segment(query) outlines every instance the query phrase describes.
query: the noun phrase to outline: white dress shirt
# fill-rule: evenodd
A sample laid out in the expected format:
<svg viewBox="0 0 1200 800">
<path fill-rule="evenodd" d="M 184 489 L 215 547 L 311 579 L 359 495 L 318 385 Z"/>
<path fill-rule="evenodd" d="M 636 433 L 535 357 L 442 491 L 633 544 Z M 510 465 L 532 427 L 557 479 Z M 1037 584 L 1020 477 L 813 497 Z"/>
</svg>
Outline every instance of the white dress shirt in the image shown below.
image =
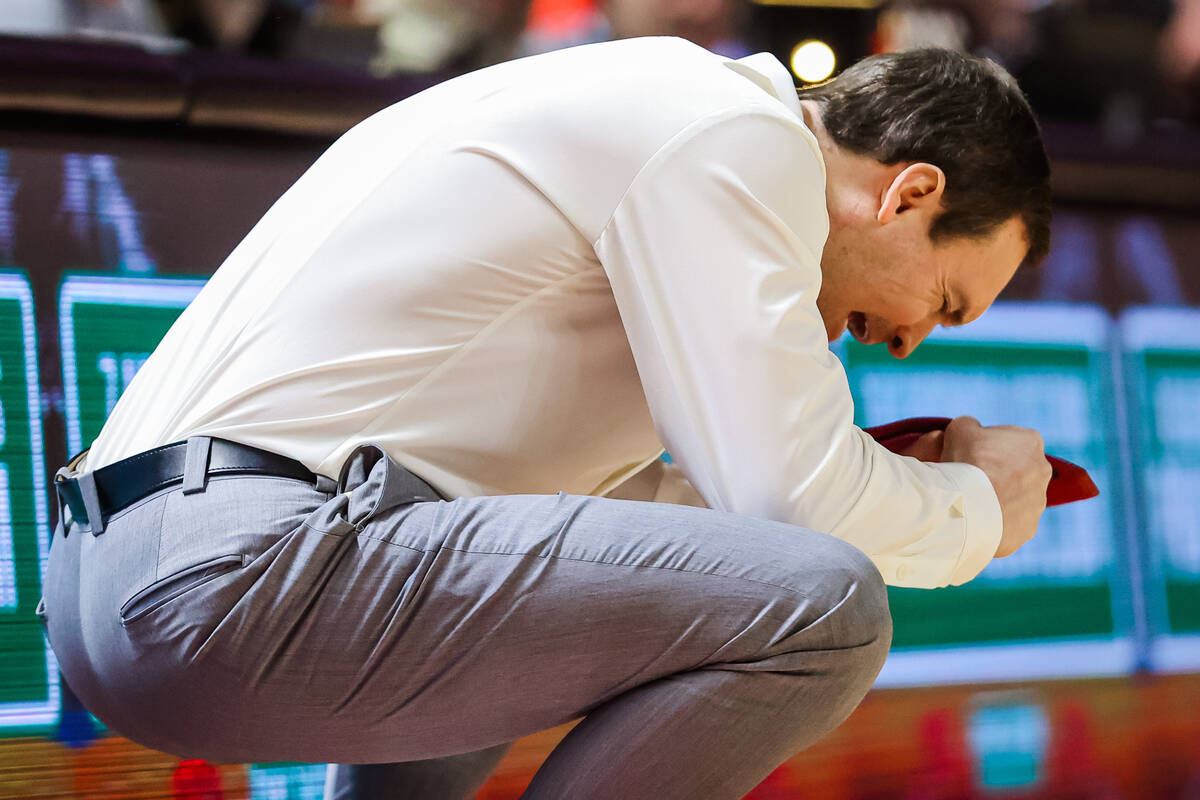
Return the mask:
<svg viewBox="0 0 1200 800">
<path fill-rule="evenodd" d="M 986 566 L 998 546 L 1002 515 L 985 473 L 966 464 L 927 464 L 889 453 L 852 424 L 853 408 L 844 371 L 829 349 L 815 301 L 821 281 L 820 256 L 828 231 L 822 159 L 783 65 L 766 53 L 733 62 L 675 38 L 592 45 L 501 64 L 437 86 L 366 119 L 338 140 L 256 225 L 185 311 L 123 395 L 88 456 L 90 469 L 192 434 L 219 436 L 282 453 L 333 477 L 356 446 L 371 441 L 450 497 L 513 493 L 606 494 L 641 471 L 644 497 L 706 504 L 715 509 L 795 523 L 845 539 L 869 554 L 889 584 L 928 587 L 966 582 Z M 700 498 L 657 461 L 665 446 Z"/>
</svg>

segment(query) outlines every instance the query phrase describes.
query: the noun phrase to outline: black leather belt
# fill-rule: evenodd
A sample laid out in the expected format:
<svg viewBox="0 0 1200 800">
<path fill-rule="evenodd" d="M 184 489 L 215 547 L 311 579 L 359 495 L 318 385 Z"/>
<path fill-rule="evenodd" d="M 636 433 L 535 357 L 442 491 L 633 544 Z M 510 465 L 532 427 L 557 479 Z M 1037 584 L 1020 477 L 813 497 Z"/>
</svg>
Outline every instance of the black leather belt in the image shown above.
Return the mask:
<svg viewBox="0 0 1200 800">
<path fill-rule="evenodd" d="M 183 481 L 188 450 L 188 442 L 178 442 L 158 447 L 93 471 L 102 524 L 112 515 L 154 492 Z M 209 445 L 205 476 L 248 474 L 284 477 L 315 483 L 317 475 L 295 460 L 261 449 L 213 437 Z M 61 470 L 54 483 L 58 496 L 70 509 L 72 518 L 82 524 L 90 524 L 87 509 L 78 479 L 65 476 Z"/>
</svg>

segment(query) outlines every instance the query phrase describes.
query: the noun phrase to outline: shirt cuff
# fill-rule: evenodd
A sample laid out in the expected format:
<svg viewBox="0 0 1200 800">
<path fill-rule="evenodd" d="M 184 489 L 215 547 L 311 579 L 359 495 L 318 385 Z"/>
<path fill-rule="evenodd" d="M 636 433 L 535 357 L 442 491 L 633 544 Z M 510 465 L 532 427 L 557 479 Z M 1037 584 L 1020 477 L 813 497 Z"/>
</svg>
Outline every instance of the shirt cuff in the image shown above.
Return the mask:
<svg viewBox="0 0 1200 800">
<path fill-rule="evenodd" d="M 945 462 L 934 465 L 959 488 L 963 497 L 963 506 L 960 510 L 965 521 L 963 546 L 950 577 L 950 585 L 961 585 L 976 577 L 991 561 L 1000 545 L 1003 529 L 1002 511 L 991 481 L 981 469 L 971 464 L 956 462 Z"/>
</svg>

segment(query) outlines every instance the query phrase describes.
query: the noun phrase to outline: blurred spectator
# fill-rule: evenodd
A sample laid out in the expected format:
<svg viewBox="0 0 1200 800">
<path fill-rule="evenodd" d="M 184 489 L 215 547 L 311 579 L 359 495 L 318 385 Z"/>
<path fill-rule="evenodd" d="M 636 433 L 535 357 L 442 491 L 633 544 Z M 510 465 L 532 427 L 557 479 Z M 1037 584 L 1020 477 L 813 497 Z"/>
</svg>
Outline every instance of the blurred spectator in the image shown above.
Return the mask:
<svg viewBox="0 0 1200 800">
<path fill-rule="evenodd" d="M 309 11 L 319 0 L 157 0 L 167 24 L 174 34 L 203 47 L 229 51 L 247 51 L 270 56 L 285 56 L 290 41 L 302 24 Z"/>
<path fill-rule="evenodd" d="M 4 0 L 4 10 L 0 17 L 0 32 L 22 35 L 49 36 L 65 36 L 74 35 L 130 37 L 161 36 L 165 31 L 155 7 L 147 0 Z"/>
<path fill-rule="evenodd" d="M 1022 64 L 1034 51 L 1040 43 L 1036 14 L 1056 3 L 1069 4 L 1071 0 L 1025 0 L 961 0 L 957 4 L 964 13 L 972 33 L 969 48 L 975 52 L 987 55 L 1006 65 Z"/>
<path fill-rule="evenodd" d="M 1200 0 L 1176 0 L 1174 12 L 1160 39 L 1158 56 L 1161 69 L 1178 101 L 1191 116 L 1195 116 L 1200 106 Z"/>
<path fill-rule="evenodd" d="M 173 32 L 178 35 L 202 46 L 225 50 L 241 49 L 249 40 L 262 21 L 270 0 L 158 0 Z"/>
<path fill-rule="evenodd" d="M 1038 48 L 1021 64 L 1015 65 L 1014 72 L 1037 109 L 1046 117 L 1067 118 L 1100 122 L 1105 142 L 1114 149 L 1128 149 L 1139 141 L 1149 121 L 1163 114 L 1168 108 L 1155 58 L 1157 40 L 1171 13 L 1171 0 L 1061 0 L 1044 8 L 1035 18 L 1039 33 Z"/>
<path fill-rule="evenodd" d="M 1164 90 L 1164 74 L 1176 89 L 1190 87 L 1194 99 L 1200 73 L 1200 0 L 897 0 L 880 16 L 879 45 L 884 51 L 928 45 L 956 47 L 997 60 L 1012 71 L 1043 117 L 1099 121 L 1108 144 L 1122 149 L 1139 140 L 1147 124 L 1157 117 L 1179 115 L 1183 110 L 1178 99 Z"/>
<path fill-rule="evenodd" d="M 288 44 L 311 8 L 322 0 L 0 0 L 5 5 L 0 20 L 0 32 L 39 36 L 82 36 L 91 38 L 120 39 L 142 42 L 165 41 L 166 36 L 176 36 L 203 47 L 225 50 L 243 50 L 274 56 L 284 55 Z"/>
<path fill-rule="evenodd" d="M 927 46 L 948 47 L 987 56 L 1011 68 L 1024 62 L 1039 45 L 1038 13 L 1054 5 L 1070 5 L 1077 0 L 898 0 L 882 12 L 880 19 L 880 48 L 883 52 Z"/>
<path fill-rule="evenodd" d="M 880 52 L 893 52 L 923 47 L 940 47 L 962 51 L 968 50 L 970 27 L 965 14 L 958 8 L 929 8 L 901 2 L 880 12 L 877 30 L 877 45 Z"/>
<path fill-rule="evenodd" d="M 731 57 L 742 57 L 750 51 L 741 38 L 747 10 L 747 0 L 600 0 L 599 6 L 589 14 L 581 15 L 574 29 L 549 31 L 533 29 L 527 32 L 522 48 L 524 54 L 538 53 L 575 45 L 632 37 L 663 35 L 685 38 L 714 52 Z"/>
<path fill-rule="evenodd" d="M 528 14 L 530 0 L 363 0 L 364 14 L 381 19 L 379 52 L 373 64 L 373 70 L 380 74 L 399 72 L 463 72 L 506 60 L 514 55 Z"/>
</svg>

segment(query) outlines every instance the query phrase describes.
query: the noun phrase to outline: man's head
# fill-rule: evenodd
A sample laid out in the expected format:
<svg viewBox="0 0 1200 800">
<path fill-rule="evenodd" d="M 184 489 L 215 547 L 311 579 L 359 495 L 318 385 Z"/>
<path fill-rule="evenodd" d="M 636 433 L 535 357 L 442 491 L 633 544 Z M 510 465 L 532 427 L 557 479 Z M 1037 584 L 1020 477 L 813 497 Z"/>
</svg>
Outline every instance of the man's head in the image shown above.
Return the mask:
<svg viewBox="0 0 1200 800">
<path fill-rule="evenodd" d="M 823 283 L 818 302 L 831 342 L 847 327 L 861 341 L 887 344 L 896 357 L 906 357 L 937 324 L 963 324 L 982 314 L 1011 278 L 1022 261 L 1039 262 L 1049 249 L 1050 196 L 1048 163 L 1032 111 L 1013 79 L 995 63 L 949 51 L 928 49 L 873 56 L 856 63 L 832 81 L 800 92 L 806 121 L 819 140 L 829 175 L 826 193 L 831 225 L 822 260 Z"/>
</svg>

